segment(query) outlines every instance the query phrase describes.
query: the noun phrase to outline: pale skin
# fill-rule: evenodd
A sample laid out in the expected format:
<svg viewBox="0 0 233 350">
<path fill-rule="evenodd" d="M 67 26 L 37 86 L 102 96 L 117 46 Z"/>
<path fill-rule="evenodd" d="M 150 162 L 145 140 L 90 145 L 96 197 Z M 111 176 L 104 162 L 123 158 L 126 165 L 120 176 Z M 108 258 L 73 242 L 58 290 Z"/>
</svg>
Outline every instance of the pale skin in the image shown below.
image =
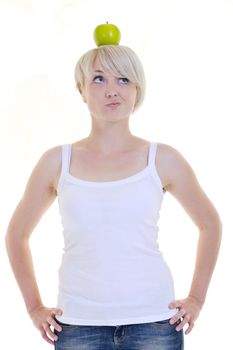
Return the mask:
<svg viewBox="0 0 233 350">
<path fill-rule="evenodd" d="M 92 126 L 90 134 L 87 138 L 74 143 L 72 147 L 72 157 L 70 171 L 73 175 L 91 181 L 112 181 L 127 177 L 140 171 L 146 166 L 148 146 L 148 141 L 132 135 L 129 129 L 129 117 L 133 110 L 136 94 L 136 89 L 135 85 L 121 77 L 116 77 L 108 72 L 103 70 L 97 59 L 93 69 L 100 71 L 90 79 L 86 79 L 85 88 L 81 91 L 83 100 L 88 106 L 92 121 Z M 170 192 L 182 206 L 198 228 L 199 236 L 194 273 L 188 296 L 181 300 L 171 301 L 169 308 L 177 309 L 177 313 L 170 320 L 171 325 L 181 318 L 181 322 L 176 328 L 177 332 L 186 326 L 185 334 L 190 333 L 205 301 L 208 288 L 218 255 L 221 238 L 221 221 L 215 208 L 201 187 L 191 167 L 178 150 L 168 145 L 159 143 L 155 165 L 163 185 L 164 191 Z M 45 307 L 42 302 L 33 267 L 33 262 L 29 245 L 30 236 L 43 215 L 57 197 L 57 186 L 61 169 L 61 146 L 57 146 L 45 152 L 39 160 L 32 172 L 22 198 L 15 210 L 9 224 L 6 236 L 6 245 L 11 265 L 24 299 L 27 310 L 34 324 L 39 330 L 42 336 L 48 343 L 54 344 L 58 337 L 54 334 L 53 327 L 59 332 L 63 328 L 53 319 L 62 313 L 61 309 Z M 109 107 L 105 105 L 113 101 L 121 102 L 118 107 Z M 97 75 L 102 77 L 93 79 Z"/>
</svg>

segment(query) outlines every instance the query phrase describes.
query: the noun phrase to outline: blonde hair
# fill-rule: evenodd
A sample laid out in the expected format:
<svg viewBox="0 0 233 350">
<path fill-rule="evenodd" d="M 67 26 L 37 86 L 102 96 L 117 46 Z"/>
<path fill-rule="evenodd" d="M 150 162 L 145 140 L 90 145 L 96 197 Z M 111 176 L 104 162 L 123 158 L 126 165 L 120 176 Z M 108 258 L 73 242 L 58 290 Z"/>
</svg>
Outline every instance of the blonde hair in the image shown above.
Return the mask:
<svg viewBox="0 0 233 350">
<path fill-rule="evenodd" d="M 137 91 L 135 104 L 133 112 L 141 105 L 143 101 L 145 96 L 145 92 L 146 84 L 144 70 L 142 64 L 140 60 L 134 51 L 128 47 L 120 45 L 105 45 L 93 49 L 88 51 L 81 56 L 77 63 L 75 67 L 75 78 L 76 86 L 81 94 L 85 83 L 85 77 L 91 76 L 90 75 L 97 57 L 103 69 L 107 70 L 113 75 L 127 78 L 136 85 L 136 89 Z"/>
</svg>

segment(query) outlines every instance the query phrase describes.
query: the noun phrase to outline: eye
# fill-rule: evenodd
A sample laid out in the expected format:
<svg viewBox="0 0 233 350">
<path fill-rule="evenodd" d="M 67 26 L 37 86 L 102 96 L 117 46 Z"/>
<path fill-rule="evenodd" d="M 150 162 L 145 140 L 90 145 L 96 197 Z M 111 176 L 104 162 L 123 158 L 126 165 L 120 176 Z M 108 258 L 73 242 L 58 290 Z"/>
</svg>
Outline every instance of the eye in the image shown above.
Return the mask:
<svg viewBox="0 0 233 350">
<path fill-rule="evenodd" d="M 129 83 L 129 79 L 127 78 L 120 78 L 118 79 L 124 83 L 122 84 L 128 84 Z"/>
<path fill-rule="evenodd" d="M 103 81 L 104 77 L 103 79 L 103 76 L 99 75 L 97 77 L 96 75 L 93 79 L 93 81 L 98 83 Z"/>
</svg>

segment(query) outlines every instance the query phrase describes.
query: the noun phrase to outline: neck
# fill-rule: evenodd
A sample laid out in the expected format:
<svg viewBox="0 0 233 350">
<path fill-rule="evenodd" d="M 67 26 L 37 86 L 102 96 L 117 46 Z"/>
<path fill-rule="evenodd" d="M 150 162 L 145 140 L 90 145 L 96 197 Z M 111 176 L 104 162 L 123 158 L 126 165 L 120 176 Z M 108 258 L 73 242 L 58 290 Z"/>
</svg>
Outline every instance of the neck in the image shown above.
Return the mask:
<svg viewBox="0 0 233 350">
<path fill-rule="evenodd" d="M 106 127 L 98 125 L 94 127 L 93 124 L 91 131 L 89 135 L 86 139 L 86 143 L 88 147 L 91 151 L 100 153 L 104 155 L 115 154 L 125 151 L 128 148 L 136 141 L 136 137 L 130 132 L 128 125 L 127 126 L 123 123 L 108 123 L 111 124 Z"/>
</svg>

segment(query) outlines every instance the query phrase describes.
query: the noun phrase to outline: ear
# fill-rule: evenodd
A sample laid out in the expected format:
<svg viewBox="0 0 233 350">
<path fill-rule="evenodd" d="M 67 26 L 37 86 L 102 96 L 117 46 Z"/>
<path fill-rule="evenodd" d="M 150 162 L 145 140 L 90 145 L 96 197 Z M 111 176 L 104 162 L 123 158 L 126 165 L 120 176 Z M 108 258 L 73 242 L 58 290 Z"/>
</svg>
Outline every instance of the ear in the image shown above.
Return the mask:
<svg viewBox="0 0 233 350">
<path fill-rule="evenodd" d="M 78 83 L 77 88 L 83 99 L 83 102 L 86 103 L 87 103 L 86 96 L 85 98 L 84 90 L 83 92 L 80 83 L 79 85 Z"/>
</svg>

